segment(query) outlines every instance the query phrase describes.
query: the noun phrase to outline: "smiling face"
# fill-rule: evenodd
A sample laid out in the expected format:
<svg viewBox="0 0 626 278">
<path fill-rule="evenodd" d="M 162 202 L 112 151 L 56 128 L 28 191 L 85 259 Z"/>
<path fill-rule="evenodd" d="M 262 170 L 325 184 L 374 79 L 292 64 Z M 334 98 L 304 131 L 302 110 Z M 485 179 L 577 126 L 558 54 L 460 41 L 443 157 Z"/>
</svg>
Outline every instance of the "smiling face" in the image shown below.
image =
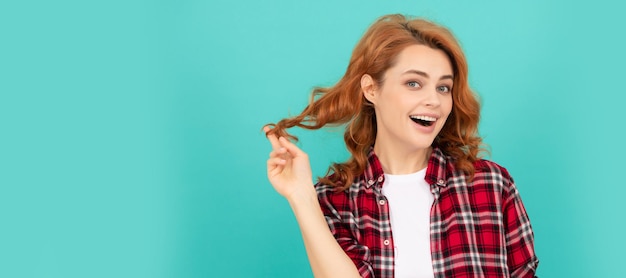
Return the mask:
<svg viewBox="0 0 626 278">
<path fill-rule="evenodd" d="M 394 65 L 385 72 L 381 86 L 379 88 L 370 75 L 364 75 L 361 80 L 361 85 L 366 99 L 373 104 L 375 110 L 377 125 L 375 148 L 393 149 L 400 152 L 413 152 L 430 148 L 435 138 L 443 127 L 452 108 L 453 103 L 452 98 L 453 74 L 452 66 L 447 55 L 441 50 L 422 45 L 410 45 L 400 52 Z"/>
</svg>

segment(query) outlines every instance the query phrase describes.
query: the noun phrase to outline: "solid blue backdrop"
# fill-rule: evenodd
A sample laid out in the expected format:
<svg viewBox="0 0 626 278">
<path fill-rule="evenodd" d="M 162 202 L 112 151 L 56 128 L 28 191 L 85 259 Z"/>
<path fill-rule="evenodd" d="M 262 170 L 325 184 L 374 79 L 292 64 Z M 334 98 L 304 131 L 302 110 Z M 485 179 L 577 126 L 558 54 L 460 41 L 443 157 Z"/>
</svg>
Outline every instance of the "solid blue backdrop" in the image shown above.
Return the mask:
<svg viewBox="0 0 626 278">
<path fill-rule="evenodd" d="M 352 48 L 371 22 L 383 14 L 398 13 L 426 17 L 449 27 L 462 43 L 470 64 L 470 82 L 483 103 L 480 131 L 492 151 L 491 159 L 507 167 L 516 181 L 534 227 L 541 277 L 619 277 L 626 241 L 622 238 L 625 184 L 621 177 L 624 156 L 621 107 L 626 99 L 622 81 L 626 44 L 622 34 L 624 5 L 617 1 L 530 1 L 507 3 L 500 1 L 198 1 L 63 1 L 0 2 L 0 277 L 312 277 L 298 228 L 287 202 L 274 192 L 265 175 L 265 161 L 270 149 L 260 129 L 265 124 L 302 111 L 313 86 L 329 86 L 343 76 Z M 346 159 L 340 127 L 314 132 L 294 130 L 301 138 L 300 146 L 310 154 L 315 175 L 323 175 L 329 163 Z"/>
</svg>

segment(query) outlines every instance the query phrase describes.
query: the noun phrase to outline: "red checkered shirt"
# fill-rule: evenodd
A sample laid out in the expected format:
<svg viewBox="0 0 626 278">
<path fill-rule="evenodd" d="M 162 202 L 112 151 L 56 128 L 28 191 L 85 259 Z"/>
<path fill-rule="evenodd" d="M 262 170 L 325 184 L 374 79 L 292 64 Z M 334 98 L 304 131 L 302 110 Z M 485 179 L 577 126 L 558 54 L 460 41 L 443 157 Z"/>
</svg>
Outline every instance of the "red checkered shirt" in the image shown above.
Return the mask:
<svg viewBox="0 0 626 278">
<path fill-rule="evenodd" d="M 513 181 L 506 169 L 490 161 L 480 160 L 474 163 L 476 171 L 473 181 L 468 181 L 466 175 L 456 169 L 451 158 L 443 154 L 440 149 L 434 148 L 427 167 L 425 178 L 435 199 L 430 212 L 430 245 L 434 277 L 534 277 L 538 262 L 533 246 L 534 238 L 529 219 Z M 368 165 L 364 173 L 345 191 L 336 191 L 335 187 L 317 183 L 316 188 L 321 207 L 331 231 L 340 245 L 355 264 L 362 277 L 388 278 L 394 276 L 394 248 L 388 203 L 382 192 L 384 174 L 380 163 L 372 149 L 368 159 Z"/>
</svg>

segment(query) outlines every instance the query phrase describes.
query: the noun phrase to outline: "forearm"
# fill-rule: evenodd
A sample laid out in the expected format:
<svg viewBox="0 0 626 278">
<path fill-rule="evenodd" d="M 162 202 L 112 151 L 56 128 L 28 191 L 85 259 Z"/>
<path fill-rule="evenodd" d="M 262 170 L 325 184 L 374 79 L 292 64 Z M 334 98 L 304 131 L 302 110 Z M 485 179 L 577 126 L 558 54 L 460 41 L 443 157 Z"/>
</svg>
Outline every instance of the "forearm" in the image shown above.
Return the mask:
<svg viewBox="0 0 626 278">
<path fill-rule="evenodd" d="M 322 212 L 320 205 L 312 185 L 309 192 L 299 192 L 290 198 L 288 200 L 299 224 L 309 261 L 315 277 L 361 277 L 355 265 L 337 242 L 330 230 Z"/>
</svg>

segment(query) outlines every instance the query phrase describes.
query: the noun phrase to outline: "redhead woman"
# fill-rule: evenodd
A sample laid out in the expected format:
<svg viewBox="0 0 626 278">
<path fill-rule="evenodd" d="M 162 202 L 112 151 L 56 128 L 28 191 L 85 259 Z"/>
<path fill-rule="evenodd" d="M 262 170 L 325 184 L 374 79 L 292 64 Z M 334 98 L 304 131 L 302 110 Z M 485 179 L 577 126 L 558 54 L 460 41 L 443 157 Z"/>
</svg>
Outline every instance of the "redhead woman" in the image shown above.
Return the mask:
<svg viewBox="0 0 626 278">
<path fill-rule="evenodd" d="M 332 87 L 315 89 L 309 105 L 297 116 L 268 125 L 264 129 L 273 149 L 267 162 L 268 177 L 275 190 L 287 199 L 298 221 L 314 277 L 534 277 L 538 262 L 534 249 L 533 233 L 530 222 L 515 184 L 506 169 L 495 163 L 479 157 L 482 140 L 477 133 L 480 105 L 468 84 L 468 69 L 465 57 L 457 41 L 447 29 L 423 19 L 410 19 L 400 15 L 388 15 L 380 18 L 369 28 L 355 48 L 344 76 Z M 346 124 L 344 139 L 351 156 L 346 162 L 330 165 L 328 175 L 314 184 L 307 154 L 290 141 L 296 139 L 285 131 L 292 127 L 318 129 L 329 125 Z"/>
</svg>

